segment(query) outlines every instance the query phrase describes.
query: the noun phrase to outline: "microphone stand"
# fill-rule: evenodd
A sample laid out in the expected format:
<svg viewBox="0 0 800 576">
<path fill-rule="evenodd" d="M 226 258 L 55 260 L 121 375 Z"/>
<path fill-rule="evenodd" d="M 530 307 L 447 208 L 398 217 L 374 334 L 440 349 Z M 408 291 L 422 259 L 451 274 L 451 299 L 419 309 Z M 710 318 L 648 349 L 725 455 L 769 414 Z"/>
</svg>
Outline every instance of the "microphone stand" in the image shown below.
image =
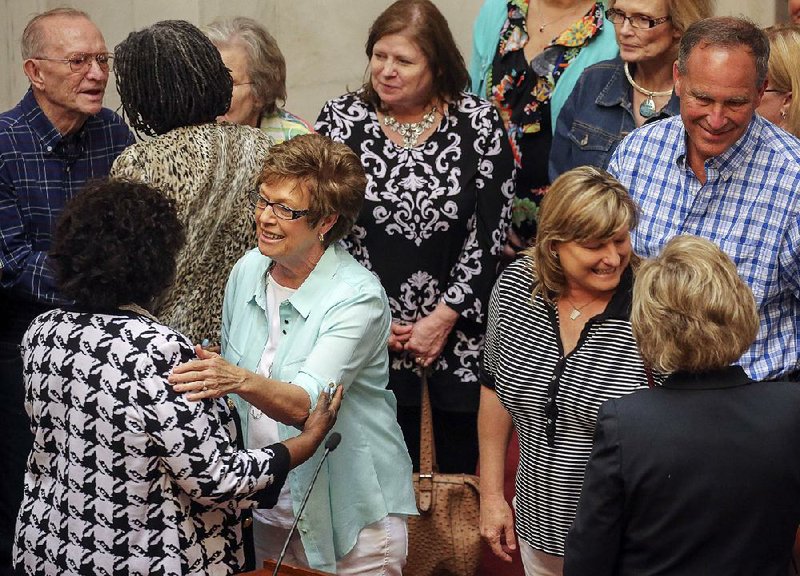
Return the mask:
<svg viewBox="0 0 800 576">
<path fill-rule="evenodd" d="M 327 439 L 324 446 L 325 450 L 316 468 L 311 481 L 302 501 L 297 514 L 295 517 L 274 569 L 273 576 L 278 576 L 279 570 L 285 556 L 290 541 L 302 513 L 303 512 L 322 466 L 329 453 L 336 449 L 341 440 L 341 435 L 337 432 L 333 432 Z"/>
</svg>

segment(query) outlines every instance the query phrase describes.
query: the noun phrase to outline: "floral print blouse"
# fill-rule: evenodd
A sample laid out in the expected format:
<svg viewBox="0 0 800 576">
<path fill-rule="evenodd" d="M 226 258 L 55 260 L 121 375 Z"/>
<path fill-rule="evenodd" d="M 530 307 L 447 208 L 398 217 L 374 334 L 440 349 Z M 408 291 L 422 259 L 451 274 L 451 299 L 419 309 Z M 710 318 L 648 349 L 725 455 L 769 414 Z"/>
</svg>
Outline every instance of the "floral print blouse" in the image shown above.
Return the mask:
<svg viewBox="0 0 800 576">
<path fill-rule="evenodd" d="M 487 85 L 491 86 L 491 97 L 506 127 L 518 168 L 516 193 L 518 203 L 524 199 L 538 204 L 544 191 L 549 184 L 548 174 L 548 159 L 552 136 L 549 105 L 552 92 L 560 76 L 578 54 L 603 27 L 603 4 L 598 2 L 578 20 L 559 33 L 544 50 L 528 62 L 523 50 L 529 39 L 526 24 L 529 0 L 509 0 L 508 5 L 508 18 L 502 29 Z M 533 233 L 522 228 L 524 236 Z"/>
</svg>

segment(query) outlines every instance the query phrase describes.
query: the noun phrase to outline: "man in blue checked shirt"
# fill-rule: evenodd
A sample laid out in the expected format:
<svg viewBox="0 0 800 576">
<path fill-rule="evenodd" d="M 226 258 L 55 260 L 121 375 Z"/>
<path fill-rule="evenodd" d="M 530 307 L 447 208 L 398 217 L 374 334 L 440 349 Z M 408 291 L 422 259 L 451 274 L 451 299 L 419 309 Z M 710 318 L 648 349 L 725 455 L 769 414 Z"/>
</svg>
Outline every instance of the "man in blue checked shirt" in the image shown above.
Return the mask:
<svg viewBox="0 0 800 576">
<path fill-rule="evenodd" d="M 84 12 L 62 7 L 34 17 L 25 28 L 21 43 L 24 71 L 30 82 L 30 89 L 16 107 L 0 116 L 0 385 L 4 392 L 0 406 L 0 575 L 11 573 L 11 550 L 17 511 L 21 500 L 26 459 L 31 447 L 30 425 L 23 406 L 24 391 L 19 347 L 24 331 L 34 316 L 63 302 L 46 261 L 53 227 L 66 202 L 78 193 L 88 179 L 107 176 L 114 160 L 133 139 L 128 128 L 119 116 L 101 106 L 109 74 L 110 55 L 102 35 Z"/>
<path fill-rule="evenodd" d="M 695 234 L 715 242 L 733 259 L 740 275 L 753 290 L 761 321 L 756 341 L 738 361 L 752 379 L 794 379 L 797 371 L 800 336 L 800 141 L 754 113 L 767 87 L 769 44 L 765 34 L 748 21 L 734 18 L 710 18 L 693 24 L 683 35 L 674 72 L 676 93 L 680 96 L 680 115 L 636 130 L 624 139 L 610 161 L 609 170 L 628 188 L 641 209 L 641 221 L 633 234 L 634 248 L 641 256 L 656 256 L 671 237 L 680 234 Z"/>
</svg>

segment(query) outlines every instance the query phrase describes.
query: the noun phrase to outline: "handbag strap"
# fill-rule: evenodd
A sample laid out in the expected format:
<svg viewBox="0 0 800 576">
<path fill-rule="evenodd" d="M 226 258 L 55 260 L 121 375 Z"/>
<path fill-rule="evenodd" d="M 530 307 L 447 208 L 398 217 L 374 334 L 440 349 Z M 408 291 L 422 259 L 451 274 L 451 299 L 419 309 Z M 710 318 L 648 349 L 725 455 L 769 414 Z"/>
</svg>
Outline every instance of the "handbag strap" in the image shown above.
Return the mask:
<svg viewBox="0 0 800 576">
<path fill-rule="evenodd" d="M 423 513 L 428 512 L 432 506 L 433 476 L 436 465 L 436 460 L 432 419 L 432 414 L 427 377 L 427 371 L 423 369 L 421 373 L 421 383 L 422 391 L 420 429 L 420 462 L 419 485 L 419 511 Z"/>
</svg>

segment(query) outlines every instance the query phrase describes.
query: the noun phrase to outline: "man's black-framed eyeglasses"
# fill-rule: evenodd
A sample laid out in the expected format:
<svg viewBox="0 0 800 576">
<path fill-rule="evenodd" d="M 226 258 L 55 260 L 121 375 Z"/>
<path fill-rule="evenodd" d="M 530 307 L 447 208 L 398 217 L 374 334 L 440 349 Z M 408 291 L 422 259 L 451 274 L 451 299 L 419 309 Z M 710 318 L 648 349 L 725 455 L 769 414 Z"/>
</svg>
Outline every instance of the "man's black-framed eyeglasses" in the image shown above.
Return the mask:
<svg viewBox="0 0 800 576">
<path fill-rule="evenodd" d="M 651 29 L 672 19 L 668 16 L 656 18 L 652 18 L 642 15 L 627 16 L 624 12 L 613 8 L 608 8 L 605 13 L 607 19 L 615 25 L 623 25 L 626 19 L 634 29 Z"/>
<path fill-rule="evenodd" d="M 271 207 L 275 216 L 284 220 L 295 220 L 307 215 L 309 211 L 308 209 L 302 210 L 298 210 L 292 209 L 282 204 L 275 202 L 271 202 L 262 196 L 259 190 L 255 189 L 249 193 L 248 197 L 252 206 L 261 210 Z"/>
<path fill-rule="evenodd" d="M 58 62 L 69 64 L 71 72 L 85 72 L 90 66 L 93 59 L 103 71 L 109 70 L 109 64 L 113 57 L 111 53 L 102 52 L 100 53 L 75 53 L 66 58 L 35 57 L 30 59 L 35 60 Z"/>
</svg>

